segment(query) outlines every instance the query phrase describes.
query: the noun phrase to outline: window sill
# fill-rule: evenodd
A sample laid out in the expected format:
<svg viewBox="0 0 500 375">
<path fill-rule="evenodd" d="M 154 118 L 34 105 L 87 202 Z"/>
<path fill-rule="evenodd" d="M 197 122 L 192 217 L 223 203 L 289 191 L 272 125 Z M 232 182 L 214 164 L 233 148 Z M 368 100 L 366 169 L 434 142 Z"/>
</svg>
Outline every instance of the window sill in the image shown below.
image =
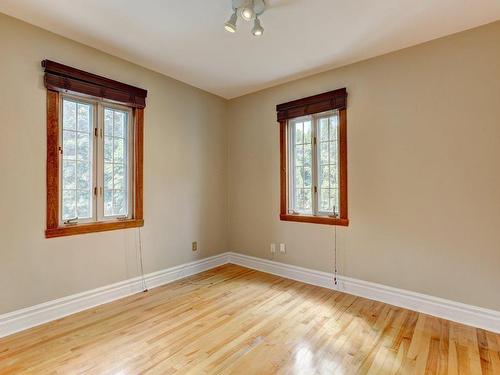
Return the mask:
<svg viewBox="0 0 500 375">
<path fill-rule="evenodd" d="M 295 214 L 280 214 L 280 220 L 285 221 L 290 221 L 308 223 L 322 224 L 327 225 L 348 226 L 350 221 L 346 218 L 337 218 L 325 216 L 315 216 Z"/>
<path fill-rule="evenodd" d="M 98 232 L 109 231 L 114 230 L 131 228 L 140 227 L 144 226 L 144 219 L 129 219 L 127 220 L 119 220 L 111 222 L 100 222 L 90 223 L 71 225 L 62 226 L 54 228 L 50 228 L 46 229 L 45 234 L 45 238 L 51 238 L 84 234 Z"/>
</svg>

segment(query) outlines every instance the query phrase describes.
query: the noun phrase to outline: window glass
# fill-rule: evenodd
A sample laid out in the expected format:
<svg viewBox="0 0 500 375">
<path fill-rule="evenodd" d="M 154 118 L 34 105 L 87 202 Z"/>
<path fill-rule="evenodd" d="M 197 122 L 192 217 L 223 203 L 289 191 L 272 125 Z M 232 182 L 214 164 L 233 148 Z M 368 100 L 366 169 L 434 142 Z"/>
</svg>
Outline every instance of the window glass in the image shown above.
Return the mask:
<svg viewBox="0 0 500 375">
<path fill-rule="evenodd" d="M 93 183 L 93 150 L 92 121 L 93 105 L 65 99 L 63 99 L 62 118 L 62 161 L 61 165 L 62 185 L 62 205 L 62 220 L 79 219 L 90 219 L 93 215 L 92 195 Z"/>
<path fill-rule="evenodd" d="M 311 213 L 313 206 L 313 196 L 312 172 L 313 168 L 312 129 L 312 121 L 308 119 L 303 121 L 293 122 L 293 133 L 294 133 L 292 149 L 293 149 L 293 164 L 294 168 L 293 177 L 293 188 L 294 192 L 293 199 L 293 210 L 298 212 Z"/>
<path fill-rule="evenodd" d="M 320 133 L 318 145 L 319 148 L 318 157 L 318 211 L 330 214 L 338 214 L 339 210 L 338 191 L 339 191 L 338 180 L 338 156 L 337 152 L 338 132 L 338 116 L 332 115 L 333 116 L 323 117 L 318 119 L 319 133 Z"/>
<path fill-rule="evenodd" d="M 290 212 L 320 215 L 332 215 L 337 216 L 339 212 L 339 158 L 338 154 L 339 130 L 339 120 L 337 110 L 316 115 L 290 120 L 289 124 L 290 136 L 289 141 L 291 177 L 290 194 Z"/>
<path fill-rule="evenodd" d="M 127 216 L 128 214 L 128 164 L 128 147 L 129 141 L 128 136 L 129 132 L 128 125 L 128 113 L 124 111 L 108 108 L 104 108 L 104 216 Z"/>
</svg>

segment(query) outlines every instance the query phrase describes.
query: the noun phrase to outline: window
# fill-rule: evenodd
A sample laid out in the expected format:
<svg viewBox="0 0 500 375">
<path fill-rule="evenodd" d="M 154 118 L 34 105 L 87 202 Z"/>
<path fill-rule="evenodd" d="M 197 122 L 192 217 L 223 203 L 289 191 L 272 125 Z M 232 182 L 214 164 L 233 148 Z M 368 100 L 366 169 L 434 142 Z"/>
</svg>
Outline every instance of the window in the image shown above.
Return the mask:
<svg viewBox="0 0 500 375">
<path fill-rule="evenodd" d="M 143 112 L 145 104 L 146 91 L 46 60 L 41 63 L 45 68 L 45 83 L 47 89 L 47 222 L 46 237 L 53 237 L 143 226 L 142 192 L 143 128 Z"/>
<path fill-rule="evenodd" d="M 131 147 L 129 130 L 131 125 L 129 123 L 131 115 L 130 111 L 104 107 L 104 130 L 103 134 L 104 144 L 103 161 L 99 160 L 99 165 L 104 165 L 104 170 L 102 174 L 104 176 L 102 200 L 103 209 L 102 218 L 121 217 L 129 217 L 131 210 L 131 173 L 130 173 L 132 161 L 129 157 L 131 153 Z"/>
<path fill-rule="evenodd" d="M 62 188 L 60 195 L 61 203 L 60 224 L 68 224 L 129 218 L 132 211 L 132 156 L 131 110 L 125 107 L 117 106 L 112 106 L 102 101 L 89 101 L 73 96 L 62 96 L 62 115 L 61 138 L 62 150 L 61 183 Z"/>
<path fill-rule="evenodd" d="M 296 213 L 337 217 L 339 213 L 338 158 L 338 112 L 334 111 L 290 120 L 289 124 L 290 130 L 289 144 L 290 156 L 290 192 L 289 212 Z"/>
<path fill-rule="evenodd" d="M 281 220 L 337 225 L 348 225 L 347 206 L 347 172 L 346 111 L 345 107 L 347 94 L 345 88 L 283 104 L 277 106 L 278 118 L 280 125 L 281 179 L 281 205 L 280 216 Z"/>
</svg>

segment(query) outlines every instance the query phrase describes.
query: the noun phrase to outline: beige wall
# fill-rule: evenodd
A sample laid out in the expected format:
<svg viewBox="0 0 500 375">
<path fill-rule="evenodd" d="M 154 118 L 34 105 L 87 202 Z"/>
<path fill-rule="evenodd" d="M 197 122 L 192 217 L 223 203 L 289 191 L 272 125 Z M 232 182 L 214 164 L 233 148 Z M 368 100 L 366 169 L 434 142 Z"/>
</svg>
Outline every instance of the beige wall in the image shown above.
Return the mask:
<svg viewBox="0 0 500 375">
<path fill-rule="evenodd" d="M 348 150 L 350 227 L 338 228 L 340 273 L 348 276 L 494 309 L 500 310 L 500 21 L 483 27 L 276 87 L 230 101 L 228 112 L 230 249 L 266 259 L 270 256 L 269 247 L 270 242 L 284 242 L 287 246 L 287 254 L 277 256 L 278 261 L 325 271 L 333 270 L 333 227 L 279 221 L 279 171 L 278 126 L 275 120 L 275 104 L 343 87 L 348 88 Z"/>
<path fill-rule="evenodd" d="M 45 218 L 45 95 L 40 62 L 44 57 L 148 89 L 149 93 L 145 115 L 145 169 L 144 181 L 145 225 L 143 233 L 145 272 L 151 272 L 227 250 L 227 198 L 226 101 L 182 83 L 0 14 L 0 273 L 0 313 L 6 312 L 126 279 L 138 275 L 136 251 L 138 233 L 136 229 L 46 240 L 44 236 Z M 191 252 L 191 240 L 199 240 L 199 252 Z"/>
<path fill-rule="evenodd" d="M 286 242 L 288 253 L 276 255 L 278 261 L 325 271 L 333 271 L 333 227 L 279 221 L 279 172 L 278 127 L 275 121 L 275 104 L 345 86 L 349 92 L 348 122 L 349 142 L 349 201 L 351 226 L 338 229 L 339 269 L 344 275 L 500 310 L 500 70 L 500 22 L 239 98 L 229 102 L 169 78 L 0 14 L 0 187 L 0 314 L 27 306 L 130 278 L 138 274 L 137 249 L 137 229 L 46 240 L 43 234 L 45 223 L 45 98 L 40 61 L 45 57 L 148 89 L 145 129 L 145 226 L 143 230 L 145 272 L 151 272 L 228 250 L 268 258 L 270 242 Z M 199 253 L 191 253 L 191 240 L 199 240 Z"/>
</svg>

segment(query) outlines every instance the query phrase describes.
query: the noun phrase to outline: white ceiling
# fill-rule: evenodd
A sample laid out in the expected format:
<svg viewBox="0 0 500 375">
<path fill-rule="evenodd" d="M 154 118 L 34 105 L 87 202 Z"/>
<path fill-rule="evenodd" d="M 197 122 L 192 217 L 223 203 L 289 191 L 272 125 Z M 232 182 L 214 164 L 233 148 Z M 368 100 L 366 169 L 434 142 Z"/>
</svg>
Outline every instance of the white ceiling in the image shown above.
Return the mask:
<svg viewBox="0 0 500 375">
<path fill-rule="evenodd" d="M 230 34 L 224 31 L 223 24 L 231 15 L 230 0 L 0 0 L 0 11 L 46 29 L 154 70 L 226 98 L 232 98 L 290 80 L 413 45 L 500 19 L 500 0 L 267 0 L 269 8 L 261 18 L 266 33 L 259 39 L 250 34 L 251 24 L 239 21 L 237 34 Z"/>
</svg>

